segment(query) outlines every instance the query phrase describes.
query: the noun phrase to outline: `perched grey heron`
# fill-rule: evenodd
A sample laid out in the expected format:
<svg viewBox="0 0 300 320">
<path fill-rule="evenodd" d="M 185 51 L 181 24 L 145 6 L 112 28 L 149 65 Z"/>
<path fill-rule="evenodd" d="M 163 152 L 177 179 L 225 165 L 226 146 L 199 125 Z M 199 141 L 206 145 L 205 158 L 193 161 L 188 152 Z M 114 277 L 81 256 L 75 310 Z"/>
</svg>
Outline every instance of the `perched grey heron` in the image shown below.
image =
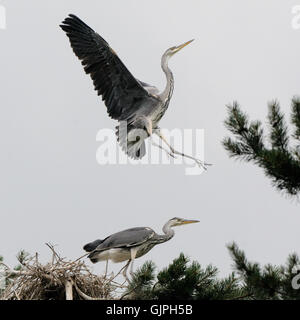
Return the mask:
<svg viewBox="0 0 300 320">
<path fill-rule="evenodd" d="M 204 164 L 200 160 L 177 151 L 171 146 L 162 134 L 158 124 L 168 108 L 170 100 L 172 96 L 174 85 L 173 75 L 168 66 L 168 61 L 173 55 L 193 41 L 191 40 L 186 42 L 178 46 L 174 46 L 165 51 L 161 60 L 161 67 L 166 76 L 167 82 L 165 89 L 161 92 L 153 86 L 138 80 L 131 74 L 119 58 L 115 52 L 103 38 L 75 15 L 70 14 L 62 23 L 60 26 L 66 33 L 69 38 L 71 46 L 75 54 L 81 61 L 86 73 L 90 75 L 93 81 L 95 89 L 105 103 L 108 113 L 111 118 L 119 121 L 116 131 L 117 138 L 122 148 L 130 158 L 138 159 L 142 158 L 146 152 L 145 144 L 144 140 L 155 134 L 168 146 L 168 149 L 151 141 L 152 143 L 164 150 L 172 157 L 178 155 L 192 159 L 200 166 L 205 168 Z"/>
<path fill-rule="evenodd" d="M 161 235 L 156 233 L 155 231 L 148 227 L 140 227 L 132 228 L 112 234 L 103 240 L 96 240 L 87 244 L 82 248 L 86 251 L 91 253 L 87 257 L 94 263 L 101 261 L 106 261 L 111 260 L 116 263 L 128 260 L 125 266 L 120 270 L 124 269 L 123 274 L 126 279 L 128 279 L 126 273 L 131 262 L 130 272 L 133 272 L 133 260 L 144 255 L 154 247 L 155 245 L 163 243 L 171 239 L 174 235 L 173 227 L 199 222 L 198 220 L 189 220 L 176 217 L 169 220 L 162 228 L 164 234 Z"/>
</svg>

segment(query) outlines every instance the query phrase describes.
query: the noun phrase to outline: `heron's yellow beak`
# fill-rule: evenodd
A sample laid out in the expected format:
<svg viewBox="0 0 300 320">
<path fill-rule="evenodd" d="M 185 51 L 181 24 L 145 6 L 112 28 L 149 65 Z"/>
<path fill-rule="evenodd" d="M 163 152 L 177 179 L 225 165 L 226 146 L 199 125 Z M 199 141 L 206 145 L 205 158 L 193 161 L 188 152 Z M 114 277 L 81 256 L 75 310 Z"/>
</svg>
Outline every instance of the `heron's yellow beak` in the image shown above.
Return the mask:
<svg viewBox="0 0 300 320">
<path fill-rule="evenodd" d="M 178 46 L 177 47 L 174 53 L 176 53 L 189 44 L 195 40 L 193 39 L 191 40 L 190 40 Z"/>
<path fill-rule="evenodd" d="M 183 219 L 182 224 L 188 224 L 201 222 L 198 220 L 184 220 Z"/>
</svg>

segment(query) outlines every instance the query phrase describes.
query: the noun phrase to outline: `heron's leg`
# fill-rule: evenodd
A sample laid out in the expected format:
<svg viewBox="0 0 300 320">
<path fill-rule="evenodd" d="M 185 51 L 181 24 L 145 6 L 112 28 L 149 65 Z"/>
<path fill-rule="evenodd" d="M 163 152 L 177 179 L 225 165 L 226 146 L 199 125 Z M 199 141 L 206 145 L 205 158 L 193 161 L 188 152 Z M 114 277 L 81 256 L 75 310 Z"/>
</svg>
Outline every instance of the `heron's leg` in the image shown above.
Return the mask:
<svg viewBox="0 0 300 320">
<path fill-rule="evenodd" d="M 124 269 L 122 273 L 127 282 L 129 282 L 129 279 L 127 275 L 127 270 L 131 261 L 131 259 L 129 259 L 125 266 L 120 270 Z"/>
<path fill-rule="evenodd" d="M 105 278 L 106 278 L 108 270 L 108 260 L 107 258 L 106 263 L 105 274 Z"/>
<path fill-rule="evenodd" d="M 162 146 L 163 145 L 158 144 L 152 140 L 151 141 L 152 145 L 157 147 L 161 149 L 167 153 L 170 157 L 176 158 L 174 154 L 170 152 Z"/>
<path fill-rule="evenodd" d="M 130 262 L 130 259 L 118 272 L 117 274 L 112 277 L 109 281 L 110 282 L 112 282 L 123 270 L 123 273 L 122 273 L 126 280 L 125 281 L 125 282 L 128 281 L 128 277 L 126 276 L 126 272 Z M 124 273 L 125 271 L 125 275 Z"/>
<path fill-rule="evenodd" d="M 137 252 L 137 249 L 136 248 L 132 248 L 130 252 L 131 256 L 131 260 L 130 273 L 132 277 L 134 273 L 133 270 L 133 266 L 134 260 L 136 256 Z"/>
<path fill-rule="evenodd" d="M 206 166 L 211 164 L 206 163 L 198 159 L 191 156 L 185 154 L 174 149 L 172 145 L 167 141 L 165 137 L 164 137 L 159 129 L 158 129 L 153 132 L 170 148 L 171 154 L 176 155 L 176 154 L 181 156 L 184 157 L 188 158 L 195 161 L 199 167 L 201 167 L 206 170 L 207 170 Z"/>
</svg>

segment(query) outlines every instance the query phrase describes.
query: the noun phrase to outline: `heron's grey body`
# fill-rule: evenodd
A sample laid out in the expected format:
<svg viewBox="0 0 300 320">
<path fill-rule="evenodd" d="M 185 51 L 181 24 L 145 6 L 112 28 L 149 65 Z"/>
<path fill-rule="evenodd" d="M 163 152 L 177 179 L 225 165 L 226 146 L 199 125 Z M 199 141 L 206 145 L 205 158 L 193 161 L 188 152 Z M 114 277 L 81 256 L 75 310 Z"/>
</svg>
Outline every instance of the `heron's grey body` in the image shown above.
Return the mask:
<svg viewBox="0 0 300 320">
<path fill-rule="evenodd" d="M 164 115 L 168 107 L 173 93 L 174 85 L 173 75 L 168 66 L 168 61 L 170 57 L 191 42 L 192 40 L 181 45 L 172 47 L 165 51 L 161 60 L 161 67 L 166 76 L 167 83 L 165 88 L 160 94 L 156 87 L 136 79 L 132 75 L 121 61 L 115 52 L 102 37 L 76 16 L 71 14 L 63 22 L 60 26 L 66 33 L 69 38 L 71 46 L 75 54 L 81 61 L 84 67 L 85 72 L 90 75 L 93 81 L 95 89 L 105 102 L 109 116 L 120 123 L 116 128 L 116 135 L 123 151 L 127 153 L 129 157 L 136 159 L 142 158 L 146 154 L 145 140 L 154 133 L 166 143 L 170 149 L 169 151 L 156 144 L 172 156 L 176 154 L 195 160 L 199 166 L 203 166 L 200 160 L 193 158 L 175 150 L 168 143 L 161 134 L 158 126 L 159 122 Z"/>
<path fill-rule="evenodd" d="M 145 227 L 138 227 L 134 228 L 131 228 L 114 234 L 108 237 L 103 240 L 97 240 L 84 246 L 85 251 L 92 251 L 88 256 L 91 260 L 94 263 L 105 260 L 111 260 L 114 262 L 121 262 L 130 259 L 132 249 L 136 250 L 135 259 L 145 254 L 150 250 L 157 244 L 166 241 L 166 240 L 155 233 L 151 228 Z"/>
<path fill-rule="evenodd" d="M 163 227 L 164 234 L 160 235 L 150 228 L 146 227 L 140 227 L 132 228 L 113 234 L 102 240 L 96 240 L 85 245 L 83 249 L 90 253 L 87 257 L 94 263 L 101 261 L 106 261 L 110 260 L 116 262 L 128 261 L 125 267 L 124 276 L 126 276 L 126 271 L 131 261 L 131 271 L 132 269 L 134 259 L 138 258 L 144 255 L 156 245 L 170 240 L 174 235 L 174 231 L 172 227 L 184 224 L 198 222 L 197 220 L 189 220 L 178 218 L 172 218 Z"/>
</svg>

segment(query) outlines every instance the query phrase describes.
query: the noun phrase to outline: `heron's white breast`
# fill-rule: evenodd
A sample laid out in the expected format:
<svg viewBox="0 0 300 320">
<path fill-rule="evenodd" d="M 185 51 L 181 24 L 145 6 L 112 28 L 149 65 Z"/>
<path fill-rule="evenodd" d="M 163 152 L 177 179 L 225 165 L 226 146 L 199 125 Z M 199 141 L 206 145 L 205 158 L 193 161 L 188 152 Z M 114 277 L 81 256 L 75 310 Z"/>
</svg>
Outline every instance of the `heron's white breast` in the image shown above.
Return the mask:
<svg viewBox="0 0 300 320">
<path fill-rule="evenodd" d="M 119 248 L 113 248 L 105 251 L 99 252 L 96 257 L 99 260 L 97 261 L 102 261 L 111 260 L 116 263 L 118 262 L 122 262 L 130 259 L 130 251 L 125 249 Z"/>
</svg>

